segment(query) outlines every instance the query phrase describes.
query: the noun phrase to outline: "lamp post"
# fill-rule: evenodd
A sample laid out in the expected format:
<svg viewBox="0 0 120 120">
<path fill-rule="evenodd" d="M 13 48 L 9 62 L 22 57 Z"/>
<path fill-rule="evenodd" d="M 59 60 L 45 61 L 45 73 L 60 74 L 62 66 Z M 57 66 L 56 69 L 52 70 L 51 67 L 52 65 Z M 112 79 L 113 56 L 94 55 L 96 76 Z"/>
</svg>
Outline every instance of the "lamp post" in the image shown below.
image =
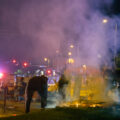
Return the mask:
<svg viewBox="0 0 120 120">
<path fill-rule="evenodd" d="M 114 54 L 116 57 L 116 51 L 117 39 L 117 34 L 118 26 L 116 22 L 115 27 L 115 32 L 114 45 Z"/>
</svg>

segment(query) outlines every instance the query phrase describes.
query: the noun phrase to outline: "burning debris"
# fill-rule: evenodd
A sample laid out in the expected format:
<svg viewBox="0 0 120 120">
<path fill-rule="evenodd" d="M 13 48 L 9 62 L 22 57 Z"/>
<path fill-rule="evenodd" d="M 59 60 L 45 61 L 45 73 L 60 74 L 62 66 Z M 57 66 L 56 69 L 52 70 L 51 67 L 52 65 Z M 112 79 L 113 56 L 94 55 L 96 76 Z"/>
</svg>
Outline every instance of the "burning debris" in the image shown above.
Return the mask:
<svg viewBox="0 0 120 120">
<path fill-rule="evenodd" d="M 66 98 L 59 104 L 60 106 L 69 107 L 104 107 L 109 105 L 113 103 L 114 101 L 113 97 L 112 99 L 112 94 L 110 94 L 111 90 L 108 86 L 109 86 L 109 80 L 105 79 L 105 77 L 101 71 L 99 69 L 92 67 L 84 65 L 81 67 L 77 68 L 73 68 L 67 69 L 64 73 L 66 77 L 69 82 L 69 83 L 66 87 L 65 85 L 64 91 L 66 95 Z"/>
<path fill-rule="evenodd" d="M 94 107 L 92 108 L 97 107 L 107 107 L 109 105 L 107 104 L 103 103 L 105 104 L 101 103 L 91 103 L 87 101 L 88 102 L 82 101 L 83 102 L 77 101 L 73 101 L 75 102 L 70 102 L 64 103 L 61 105 L 59 106 L 64 107 L 78 107 L 76 108 L 81 107 Z"/>
</svg>

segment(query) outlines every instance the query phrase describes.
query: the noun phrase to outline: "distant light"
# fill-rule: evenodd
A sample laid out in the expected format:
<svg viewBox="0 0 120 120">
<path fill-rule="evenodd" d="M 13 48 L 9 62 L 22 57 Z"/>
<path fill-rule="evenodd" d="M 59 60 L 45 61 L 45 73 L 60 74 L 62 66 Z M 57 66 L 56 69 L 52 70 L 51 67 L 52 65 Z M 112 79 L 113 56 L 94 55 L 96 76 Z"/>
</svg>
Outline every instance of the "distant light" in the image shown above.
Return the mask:
<svg viewBox="0 0 120 120">
<path fill-rule="evenodd" d="M 4 78 L 3 77 L 3 73 L 0 73 L 0 79 Z"/>
<path fill-rule="evenodd" d="M 44 71 L 41 71 L 41 75 L 44 75 Z"/>
<path fill-rule="evenodd" d="M 53 70 L 53 76 L 57 75 L 56 74 L 55 70 Z"/>
<path fill-rule="evenodd" d="M 70 48 L 74 48 L 74 45 L 70 45 Z"/>
<path fill-rule="evenodd" d="M 44 61 L 48 61 L 48 58 L 44 58 Z"/>
<path fill-rule="evenodd" d="M 23 64 L 24 67 L 27 67 L 28 65 L 27 61 L 26 63 L 25 61 Z"/>
<path fill-rule="evenodd" d="M 68 52 L 68 55 L 71 56 L 73 54 L 70 52 Z"/>
<path fill-rule="evenodd" d="M 68 61 L 69 64 L 73 64 L 75 62 L 73 58 L 69 58 Z"/>
<path fill-rule="evenodd" d="M 43 65 L 38 66 L 41 68 L 45 68 L 47 66 Z"/>
<path fill-rule="evenodd" d="M 108 20 L 107 19 L 103 19 L 103 21 L 102 21 L 104 24 L 108 22 Z"/>
<path fill-rule="evenodd" d="M 12 63 L 16 63 L 16 60 L 14 59 L 13 58 Z"/>
<path fill-rule="evenodd" d="M 52 73 L 53 72 L 49 69 L 47 70 L 46 71 L 47 75 L 51 75 Z"/>
<path fill-rule="evenodd" d="M 50 74 L 51 72 L 52 71 L 48 70 L 47 73 Z"/>
<path fill-rule="evenodd" d="M 27 66 L 27 63 L 24 63 L 24 66 Z"/>
<path fill-rule="evenodd" d="M 84 63 L 83 68 L 85 71 L 87 68 L 87 67 Z"/>
<path fill-rule="evenodd" d="M 59 53 L 59 50 L 56 50 L 56 53 Z"/>
</svg>

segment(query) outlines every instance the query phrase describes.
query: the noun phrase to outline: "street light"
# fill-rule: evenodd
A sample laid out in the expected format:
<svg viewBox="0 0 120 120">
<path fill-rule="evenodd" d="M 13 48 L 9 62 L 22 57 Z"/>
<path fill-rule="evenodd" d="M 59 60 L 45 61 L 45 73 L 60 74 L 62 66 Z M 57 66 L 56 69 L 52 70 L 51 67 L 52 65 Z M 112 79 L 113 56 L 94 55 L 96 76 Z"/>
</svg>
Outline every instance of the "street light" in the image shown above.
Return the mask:
<svg viewBox="0 0 120 120">
<path fill-rule="evenodd" d="M 73 46 L 71 43 L 70 48 L 74 48 L 74 44 Z"/>
<path fill-rule="evenodd" d="M 50 60 L 48 58 L 44 58 L 44 61 L 47 62 L 47 63 L 49 67 Z"/>
<path fill-rule="evenodd" d="M 71 56 L 73 54 L 70 52 L 68 52 L 68 55 Z"/>
<path fill-rule="evenodd" d="M 48 58 L 44 58 L 45 63 L 47 60 L 48 62 Z"/>
<path fill-rule="evenodd" d="M 107 19 L 103 19 L 102 22 L 104 24 L 105 24 L 109 21 Z"/>
</svg>

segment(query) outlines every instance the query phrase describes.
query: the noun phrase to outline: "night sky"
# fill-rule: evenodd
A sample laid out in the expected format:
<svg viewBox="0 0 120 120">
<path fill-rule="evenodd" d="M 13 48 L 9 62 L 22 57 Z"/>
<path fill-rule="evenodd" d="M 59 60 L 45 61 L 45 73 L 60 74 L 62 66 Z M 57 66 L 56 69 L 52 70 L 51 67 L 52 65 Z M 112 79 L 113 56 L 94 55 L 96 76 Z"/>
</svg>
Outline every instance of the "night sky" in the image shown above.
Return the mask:
<svg viewBox="0 0 120 120">
<path fill-rule="evenodd" d="M 54 5 L 52 4 L 54 3 L 49 1 L 51 0 L 0 0 L 0 59 L 8 59 L 12 58 L 23 59 L 27 59 L 32 60 L 37 59 L 41 57 L 52 55 L 53 55 L 59 46 L 59 40 L 55 42 L 53 39 L 59 39 L 56 37 L 60 38 L 60 34 L 55 34 L 55 30 L 51 33 L 54 34 L 54 37 L 50 37 L 49 35 L 49 31 L 48 29 L 48 33 L 41 31 L 42 28 L 43 30 L 43 25 L 48 22 L 48 23 L 49 23 L 51 19 L 46 18 L 52 13 L 48 12 L 53 8 L 53 6 L 55 7 L 55 4 L 65 4 L 63 0 L 59 3 L 56 2 Z M 118 16 L 120 13 L 120 0 L 114 0 L 114 3 L 109 6 L 103 3 L 103 5 L 104 5 L 94 9 L 99 9 L 99 11 L 106 16 L 110 16 L 111 17 L 114 15 Z M 38 35 L 45 36 L 40 38 L 39 39 Z M 56 44 L 53 46 L 51 45 Z M 43 22 L 46 21 L 48 21 L 47 22 Z M 50 39 L 50 41 L 47 40 Z M 90 0 L 93 1 L 95 0 Z M 64 10 L 64 5 L 63 8 Z"/>
<path fill-rule="evenodd" d="M 120 0 L 114 0 L 114 2 L 112 6 L 113 10 L 113 14 L 119 15 L 120 13 Z"/>
<path fill-rule="evenodd" d="M 32 47 L 32 43 L 30 41 L 31 37 L 30 39 L 27 35 L 24 35 L 22 34 L 19 26 L 20 26 L 19 19 L 21 8 L 21 7 L 24 3 L 24 0 L 6 0 L 0 0 L 0 50 L 1 60 L 3 56 L 5 58 L 18 57 L 18 58 L 22 57 L 22 58 L 26 56 L 29 57 L 30 55 L 29 51 L 31 51 Z"/>
</svg>

